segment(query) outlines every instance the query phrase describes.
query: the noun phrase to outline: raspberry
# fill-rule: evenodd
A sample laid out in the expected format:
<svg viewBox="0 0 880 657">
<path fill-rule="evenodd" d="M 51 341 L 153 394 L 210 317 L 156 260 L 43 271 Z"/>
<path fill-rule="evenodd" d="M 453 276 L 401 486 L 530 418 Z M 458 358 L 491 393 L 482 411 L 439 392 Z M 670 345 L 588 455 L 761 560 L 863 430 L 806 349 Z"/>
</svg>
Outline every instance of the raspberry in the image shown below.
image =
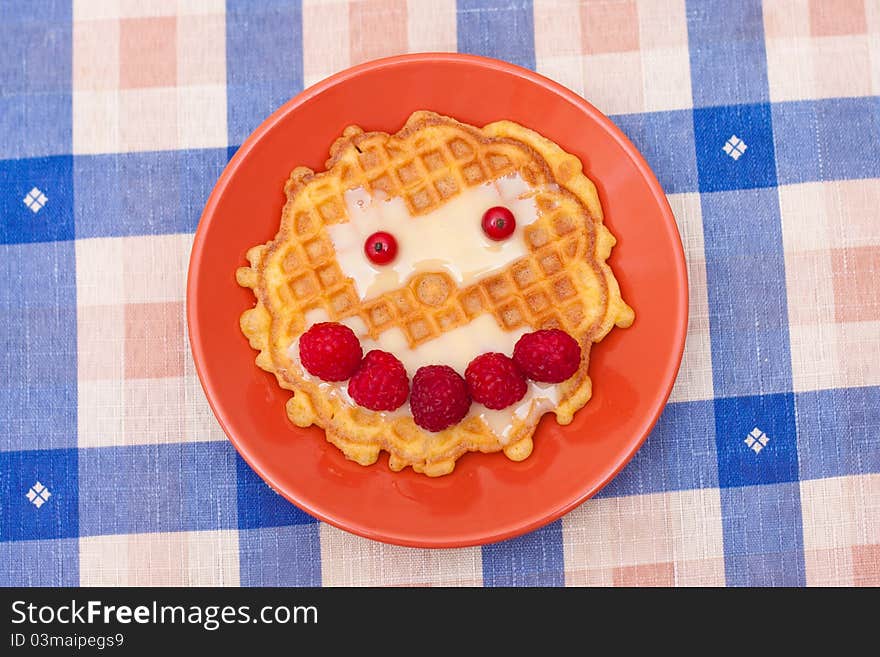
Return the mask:
<svg viewBox="0 0 880 657">
<path fill-rule="evenodd" d="M 455 370 L 445 365 L 432 365 L 419 368 L 413 379 L 410 403 L 414 421 L 419 426 L 429 431 L 437 432 L 457 423 L 464 418 L 469 409 L 471 401 L 465 381 Z"/>
<path fill-rule="evenodd" d="M 468 366 L 465 373 L 465 378 L 471 395 L 474 400 L 490 409 L 500 410 L 522 399 L 527 389 L 527 383 L 522 373 L 514 361 L 502 353 L 487 353 L 476 357 Z"/>
<path fill-rule="evenodd" d="M 315 324 L 301 336 L 299 343 L 300 358 L 303 366 L 309 373 L 325 381 L 340 381 L 350 378 L 360 363 L 363 353 L 359 340 L 351 329 L 341 324 L 329 322 Z"/>
<path fill-rule="evenodd" d="M 581 360 L 581 349 L 576 340 L 562 330 L 556 329 L 547 329 L 527 334 L 521 337 L 515 345 L 513 359 L 526 376 L 538 382 L 558 383 L 570 378 L 579 368 Z"/>
<path fill-rule="evenodd" d="M 409 381 L 403 364 L 392 354 L 379 350 L 372 350 L 367 353 L 358 369 L 348 382 L 348 394 L 361 406 L 376 411 L 388 411 L 397 409 L 405 402 L 409 393 Z"/>
</svg>

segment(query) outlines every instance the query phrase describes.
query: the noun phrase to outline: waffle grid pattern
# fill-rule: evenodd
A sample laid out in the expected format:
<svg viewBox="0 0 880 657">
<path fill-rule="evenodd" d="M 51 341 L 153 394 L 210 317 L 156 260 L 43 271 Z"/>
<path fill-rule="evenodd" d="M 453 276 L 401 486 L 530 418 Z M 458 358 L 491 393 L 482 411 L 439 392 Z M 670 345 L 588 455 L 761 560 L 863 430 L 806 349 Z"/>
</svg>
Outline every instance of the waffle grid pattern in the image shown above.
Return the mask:
<svg viewBox="0 0 880 657">
<path fill-rule="evenodd" d="M 296 210 L 288 225 L 294 237 L 279 256 L 287 278 L 276 290 L 279 298 L 302 309 L 289 330 L 292 336 L 302 331 L 301 321 L 309 311 L 321 309 L 334 321 L 357 315 L 365 323 L 372 338 L 391 328 L 400 328 L 413 348 L 488 311 L 507 331 L 527 326 L 537 329 L 557 327 L 579 335 L 587 316 L 571 274 L 564 267 L 584 251 L 594 226 L 577 202 L 549 189 L 538 193 L 539 220 L 524 232 L 531 256 L 520 260 L 506 270 L 460 291 L 446 274 L 434 273 L 413 279 L 406 287 L 361 305 L 351 281 L 345 278 L 332 256 L 333 250 L 323 226 L 344 220 L 345 212 L 341 191 L 362 186 L 372 192 L 406 199 L 409 211 L 416 215 L 426 213 L 470 186 L 483 184 L 518 170 L 538 181 L 534 167 L 521 168 L 527 161 L 516 146 L 501 143 L 487 151 L 464 131 L 441 146 L 403 143 L 391 144 L 385 135 L 351 133 L 359 155 L 347 159 L 335 181 L 308 185 L 308 202 L 318 210 Z M 288 187 L 297 187 L 297 181 L 311 178 L 310 170 L 296 172 Z M 586 232 L 577 232 L 578 221 L 586 227 Z"/>
</svg>

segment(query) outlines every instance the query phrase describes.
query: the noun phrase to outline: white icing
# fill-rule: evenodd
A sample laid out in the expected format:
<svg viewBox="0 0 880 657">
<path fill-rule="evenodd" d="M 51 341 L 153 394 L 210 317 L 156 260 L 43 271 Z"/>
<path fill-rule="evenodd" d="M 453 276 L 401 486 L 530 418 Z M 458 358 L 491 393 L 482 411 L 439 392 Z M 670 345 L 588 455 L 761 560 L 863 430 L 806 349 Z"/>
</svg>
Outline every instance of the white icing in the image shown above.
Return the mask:
<svg viewBox="0 0 880 657">
<path fill-rule="evenodd" d="M 506 444 L 509 434 L 513 427 L 512 422 L 513 417 L 523 420 L 530 416 L 537 417 L 555 408 L 559 401 L 560 397 L 558 386 L 551 384 L 541 384 L 530 381 L 526 394 L 520 401 L 510 407 L 499 410 L 489 409 L 479 404 L 474 404 L 471 412 L 476 414 L 485 421 L 489 428 L 502 444 Z"/>
<path fill-rule="evenodd" d="M 416 272 L 445 271 L 462 287 L 504 268 L 528 253 L 522 232 L 524 227 L 536 221 L 538 213 L 534 197 L 529 195 L 530 187 L 517 173 L 485 184 L 471 187 L 426 215 L 411 216 L 403 199 L 397 197 L 388 199 L 371 196 L 366 190 L 359 188 L 344 193 L 349 222 L 328 225 L 327 229 L 340 267 L 345 275 L 352 278 L 359 296 L 363 301 L 402 287 Z M 510 208 L 516 218 L 515 233 L 503 241 L 493 241 L 486 236 L 481 227 L 482 215 L 488 208 L 500 205 Z M 386 265 L 373 265 L 364 254 L 364 242 L 376 231 L 386 231 L 394 236 L 398 244 L 398 252 L 394 261 Z"/>
<path fill-rule="evenodd" d="M 448 365 L 462 375 L 470 361 L 478 355 L 489 352 L 500 352 L 508 355 L 512 354 L 514 345 L 527 329 L 507 331 L 499 327 L 493 316 L 486 314 L 477 317 L 469 323 L 443 333 L 413 349 L 409 347 L 404 333 L 398 327 L 383 331 L 375 341 L 368 338 L 360 338 L 365 352 L 374 349 L 380 349 L 393 354 L 400 359 L 411 376 L 422 366 L 437 364 Z"/>
</svg>

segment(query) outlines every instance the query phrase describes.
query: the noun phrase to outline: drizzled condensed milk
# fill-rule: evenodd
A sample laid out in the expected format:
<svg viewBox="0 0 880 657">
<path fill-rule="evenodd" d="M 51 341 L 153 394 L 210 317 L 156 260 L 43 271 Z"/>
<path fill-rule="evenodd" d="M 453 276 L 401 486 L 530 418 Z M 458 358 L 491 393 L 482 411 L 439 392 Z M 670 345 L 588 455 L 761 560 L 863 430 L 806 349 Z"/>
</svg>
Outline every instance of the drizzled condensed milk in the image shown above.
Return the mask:
<svg viewBox="0 0 880 657">
<path fill-rule="evenodd" d="M 344 195 L 349 222 L 330 225 L 327 229 L 341 270 L 353 279 L 359 299 L 367 300 L 401 287 L 415 274 L 421 272 L 447 272 L 459 287 L 465 287 L 506 267 L 528 253 L 522 234 L 524 228 L 537 220 L 538 211 L 528 185 L 517 173 L 485 184 L 472 187 L 428 214 L 411 216 L 404 200 L 398 197 L 389 199 L 371 195 L 361 188 L 347 191 Z M 516 218 L 516 232 L 504 241 L 493 241 L 483 233 L 480 223 L 483 213 L 491 207 L 500 205 L 509 208 Z M 377 231 L 390 232 L 398 242 L 398 255 L 392 263 L 379 266 L 370 262 L 364 252 L 365 239 Z"/>
</svg>

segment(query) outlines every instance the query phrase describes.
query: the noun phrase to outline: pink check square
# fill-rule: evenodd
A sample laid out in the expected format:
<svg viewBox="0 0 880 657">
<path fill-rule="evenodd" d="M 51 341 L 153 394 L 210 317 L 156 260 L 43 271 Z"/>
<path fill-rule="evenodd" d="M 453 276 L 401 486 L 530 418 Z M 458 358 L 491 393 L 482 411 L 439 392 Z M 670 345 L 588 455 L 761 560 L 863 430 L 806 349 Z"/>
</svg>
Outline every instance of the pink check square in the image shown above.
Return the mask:
<svg viewBox="0 0 880 657">
<path fill-rule="evenodd" d="M 184 338 L 183 303 L 179 302 L 158 303 L 125 304 L 125 378 L 153 378 L 182 376 L 184 372 Z"/>
</svg>

